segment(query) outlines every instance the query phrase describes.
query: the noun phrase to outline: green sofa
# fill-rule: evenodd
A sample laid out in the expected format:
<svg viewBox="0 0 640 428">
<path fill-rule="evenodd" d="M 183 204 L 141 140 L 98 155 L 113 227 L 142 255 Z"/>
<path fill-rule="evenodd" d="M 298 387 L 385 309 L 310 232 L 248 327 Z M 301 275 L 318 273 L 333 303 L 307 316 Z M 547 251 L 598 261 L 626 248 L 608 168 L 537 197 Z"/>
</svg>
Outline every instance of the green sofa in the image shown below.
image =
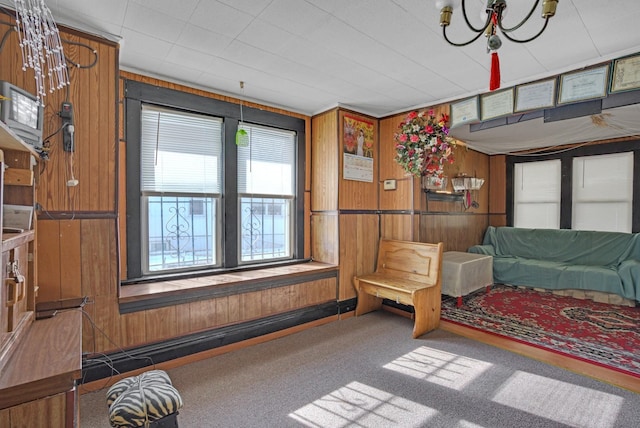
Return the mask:
<svg viewBox="0 0 640 428">
<path fill-rule="evenodd" d="M 587 231 L 560 229 L 533 229 L 490 226 L 487 230 L 482 244 L 470 247 L 469 252 L 493 256 L 493 266 L 494 282 L 513 285 L 517 285 L 556 290 L 567 289 L 590 290 L 616 294 L 631 300 L 640 301 L 640 234 L 630 233 Z"/>
</svg>

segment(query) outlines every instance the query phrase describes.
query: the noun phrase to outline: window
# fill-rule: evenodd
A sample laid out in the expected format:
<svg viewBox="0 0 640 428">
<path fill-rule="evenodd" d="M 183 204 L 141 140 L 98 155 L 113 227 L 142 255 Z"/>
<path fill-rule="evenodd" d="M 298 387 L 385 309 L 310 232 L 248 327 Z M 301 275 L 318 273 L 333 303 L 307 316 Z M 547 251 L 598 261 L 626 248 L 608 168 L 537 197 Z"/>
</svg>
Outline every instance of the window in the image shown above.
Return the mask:
<svg viewBox="0 0 640 428">
<path fill-rule="evenodd" d="M 127 217 L 127 284 L 145 278 L 170 277 L 201 272 L 208 273 L 303 258 L 304 246 L 304 148 L 305 120 L 256 109 L 243 108 L 244 122 L 239 123 L 239 105 L 131 81 L 126 81 Z M 248 133 L 250 143 L 245 147 L 235 145 L 235 134 L 240 127 Z"/>
<path fill-rule="evenodd" d="M 247 147 L 239 147 L 237 166 L 238 175 L 239 219 L 241 263 L 259 260 L 289 258 L 291 254 L 291 240 L 293 224 L 291 220 L 292 204 L 294 197 L 295 145 L 295 133 L 258 126 L 242 124 L 241 128 L 247 132 L 249 143 Z"/>
<path fill-rule="evenodd" d="M 573 158 L 572 217 L 572 229 L 626 232 L 632 232 L 633 173 L 634 158 L 632 152 L 624 153 Z"/>
<path fill-rule="evenodd" d="M 507 224 L 519 227 L 556 227 L 567 229 L 609 231 L 639 233 L 640 228 L 640 147 L 638 139 L 602 144 L 587 144 L 547 153 L 507 156 L 507 173 L 510 179 L 507 183 Z"/>
<path fill-rule="evenodd" d="M 560 160 L 521 163 L 515 164 L 514 183 L 514 226 L 526 228 L 559 228 L 560 222 L 560 216 L 561 164 Z"/>
<path fill-rule="evenodd" d="M 175 111 L 143 104 L 141 116 L 141 200 L 143 216 L 141 220 L 143 245 L 142 274 L 201 266 L 218 266 L 220 262 L 218 246 L 221 186 L 222 120 L 217 118 Z M 192 207 L 194 203 L 199 203 L 200 209 L 205 215 L 195 215 Z"/>
</svg>

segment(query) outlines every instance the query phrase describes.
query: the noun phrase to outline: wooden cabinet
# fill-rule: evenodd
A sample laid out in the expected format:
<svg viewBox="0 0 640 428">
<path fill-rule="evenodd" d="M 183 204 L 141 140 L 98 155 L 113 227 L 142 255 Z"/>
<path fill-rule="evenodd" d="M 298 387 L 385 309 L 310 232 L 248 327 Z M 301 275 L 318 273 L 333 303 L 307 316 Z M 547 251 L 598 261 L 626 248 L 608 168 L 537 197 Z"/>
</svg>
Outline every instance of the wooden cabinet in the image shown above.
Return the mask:
<svg viewBox="0 0 640 428">
<path fill-rule="evenodd" d="M 0 370 L 10 357 L 13 349 L 20 341 L 27 331 L 34 319 L 35 299 L 37 292 L 34 274 L 34 256 L 35 220 L 31 220 L 32 227 L 19 232 L 9 233 L 2 233 L 0 276 Z M 34 166 L 36 165 L 37 153 L 13 134 L 4 124 L 0 122 L 0 224 L 4 224 L 3 208 L 6 204 L 33 207 L 35 203 Z"/>
<path fill-rule="evenodd" d="M 37 290 L 35 241 L 37 225 L 34 211 L 29 226 L 9 232 L 3 228 L 1 247 L 2 263 L 0 267 L 0 427 L 35 426 L 49 426 L 72 427 L 77 425 L 77 403 L 76 382 L 81 376 L 81 331 L 82 313 L 78 310 L 61 311 L 51 318 L 35 320 Z M 7 204 L 35 208 L 35 188 L 38 154 L 34 149 L 15 136 L 13 132 L 0 122 L 0 224 L 7 226 L 2 210 Z"/>
</svg>

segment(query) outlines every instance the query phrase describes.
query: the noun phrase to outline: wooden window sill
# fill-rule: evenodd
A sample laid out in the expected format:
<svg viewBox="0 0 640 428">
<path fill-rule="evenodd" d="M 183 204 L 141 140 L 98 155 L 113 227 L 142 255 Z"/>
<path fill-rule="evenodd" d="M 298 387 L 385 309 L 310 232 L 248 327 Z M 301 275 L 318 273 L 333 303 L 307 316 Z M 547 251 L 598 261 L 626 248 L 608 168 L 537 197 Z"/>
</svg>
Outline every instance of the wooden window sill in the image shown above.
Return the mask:
<svg viewBox="0 0 640 428">
<path fill-rule="evenodd" d="M 305 263 L 228 273 L 181 279 L 170 280 L 129 285 L 120 287 L 119 303 L 121 313 L 126 313 L 192 302 L 204 299 L 210 299 L 289 285 L 326 278 L 337 277 L 338 271 L 338 266 L 314 261 Z"/>
</svg>

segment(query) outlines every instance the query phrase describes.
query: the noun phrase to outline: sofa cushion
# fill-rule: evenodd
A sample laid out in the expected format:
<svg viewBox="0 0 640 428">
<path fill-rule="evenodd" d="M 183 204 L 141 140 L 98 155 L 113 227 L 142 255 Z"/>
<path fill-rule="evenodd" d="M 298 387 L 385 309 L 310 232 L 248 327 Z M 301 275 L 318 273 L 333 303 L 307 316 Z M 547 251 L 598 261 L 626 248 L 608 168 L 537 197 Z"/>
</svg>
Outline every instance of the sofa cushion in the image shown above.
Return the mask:
<svg viewBox="0 0 640 428">
<path fill-rule="evenodd" d="M 494 282 L 525 286 L 533 286 L 548 289 L 571 289 L 594 290 L 621 295 L 625 294 L 621 279 L 614 268 L 582 265 L 573 265 L 564 263 L 515 257 L 499 257 L 494 259 Z"/>
</svg>

